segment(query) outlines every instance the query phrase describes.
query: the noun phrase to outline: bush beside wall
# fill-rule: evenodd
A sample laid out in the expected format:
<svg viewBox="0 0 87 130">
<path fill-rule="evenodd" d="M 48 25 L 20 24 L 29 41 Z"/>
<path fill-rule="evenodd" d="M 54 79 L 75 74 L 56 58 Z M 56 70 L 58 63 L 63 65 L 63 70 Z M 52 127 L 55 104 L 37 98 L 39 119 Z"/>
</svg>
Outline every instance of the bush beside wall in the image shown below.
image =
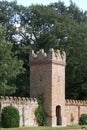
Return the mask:
<svg viewBox="0 0 87 130">
<path fill-rule="evenodd" d="M 87 114 L 82 114 L 80 117 L 79 121 L 79 125 L 87 125 Z"/>
<path fill-rule="evenodd" d="M 12 106 L 7 106 L 2 109 L 1 118 L 1 126 L 5 128 L 19 127 L 19 124 L 20 118 L 18 109 Z"/>
</svg>

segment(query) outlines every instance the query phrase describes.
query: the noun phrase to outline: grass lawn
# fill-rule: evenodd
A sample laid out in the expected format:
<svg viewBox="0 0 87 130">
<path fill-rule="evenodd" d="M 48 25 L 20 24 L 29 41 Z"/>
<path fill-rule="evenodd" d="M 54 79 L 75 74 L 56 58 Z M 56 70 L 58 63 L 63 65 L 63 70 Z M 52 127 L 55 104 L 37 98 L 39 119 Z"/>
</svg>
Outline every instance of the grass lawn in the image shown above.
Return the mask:
<svg viewBox="0 0 87 130">
<path fill-rule="evenodd" d="M 17 128 L 1 128 L 0 130 L 82 130 L 80 129 L 85 130 L 87 130 L 87 126 L 70 126 L 66 127 L 31 127 Z"/>
</svg>

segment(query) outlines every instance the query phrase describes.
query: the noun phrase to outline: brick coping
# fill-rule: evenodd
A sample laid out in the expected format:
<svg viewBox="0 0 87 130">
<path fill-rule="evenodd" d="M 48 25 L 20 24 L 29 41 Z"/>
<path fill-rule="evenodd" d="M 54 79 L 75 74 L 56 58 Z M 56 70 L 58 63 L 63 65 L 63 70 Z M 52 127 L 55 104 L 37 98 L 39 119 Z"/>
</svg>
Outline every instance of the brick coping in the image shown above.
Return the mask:
<svg viewBox="0 0 87 130">
<path fill-rule="evenodd" d="M 87 100 L 76 100 L 70 99 L 66 99 L 65 101 L 65 105 L 78 105 L 82 106 L 80 105 L 85 106 L 83 105 L 87 106 Z"/>
</svg>

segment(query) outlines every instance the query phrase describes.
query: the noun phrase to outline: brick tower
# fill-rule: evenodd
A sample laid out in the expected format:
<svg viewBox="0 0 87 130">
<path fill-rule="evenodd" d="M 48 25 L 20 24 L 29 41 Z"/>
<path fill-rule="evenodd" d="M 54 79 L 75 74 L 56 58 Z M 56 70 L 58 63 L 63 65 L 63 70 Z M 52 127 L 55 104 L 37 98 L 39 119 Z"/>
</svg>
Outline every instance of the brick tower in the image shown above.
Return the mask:
<svg viewBox="0 0 87 130">
<path fill-rule="evenodd" d="M 47 113 L 48 113 L 48 117 L 47 124 L 49 126 L 53 126 L 62 125 L 62 126 L 66 125 L 65 116 L 65 70 L 66 60 L 66 56 L 65 52 L 60 53 L 60 51 L 58 50 L 55 52 L 54 53 L 54 49 L 50 49 L 48 54 L 45 53 L 43 49 L 41 49 L 36 53 L 35 54 L 33 50 L 31 55 L 30 53 L 30 95 L 31 97 L 35 97 L 40 94 L 43 94 L 44 98 L 44 107 Z"/>
</svg>

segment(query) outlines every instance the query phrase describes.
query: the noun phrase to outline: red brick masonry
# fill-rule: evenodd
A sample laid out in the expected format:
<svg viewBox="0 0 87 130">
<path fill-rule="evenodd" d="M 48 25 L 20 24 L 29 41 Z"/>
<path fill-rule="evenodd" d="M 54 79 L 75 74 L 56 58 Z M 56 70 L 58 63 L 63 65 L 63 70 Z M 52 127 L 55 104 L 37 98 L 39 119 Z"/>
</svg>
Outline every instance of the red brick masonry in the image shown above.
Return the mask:
<svg viewBox="0 0 87 130">
<path fill-rule="evenodd" d="M 65 102 L 65 109 L 66 119 L 66 123 L 67 125 L 78 124 L 79 122 L 79 118 L 81 114 L 87 114 L 87 101 L 85 100 L 74 100 L 66 99 Z M 72 115 L 73 117 L 73 121 L 71 121 Z"/>
</svg>

